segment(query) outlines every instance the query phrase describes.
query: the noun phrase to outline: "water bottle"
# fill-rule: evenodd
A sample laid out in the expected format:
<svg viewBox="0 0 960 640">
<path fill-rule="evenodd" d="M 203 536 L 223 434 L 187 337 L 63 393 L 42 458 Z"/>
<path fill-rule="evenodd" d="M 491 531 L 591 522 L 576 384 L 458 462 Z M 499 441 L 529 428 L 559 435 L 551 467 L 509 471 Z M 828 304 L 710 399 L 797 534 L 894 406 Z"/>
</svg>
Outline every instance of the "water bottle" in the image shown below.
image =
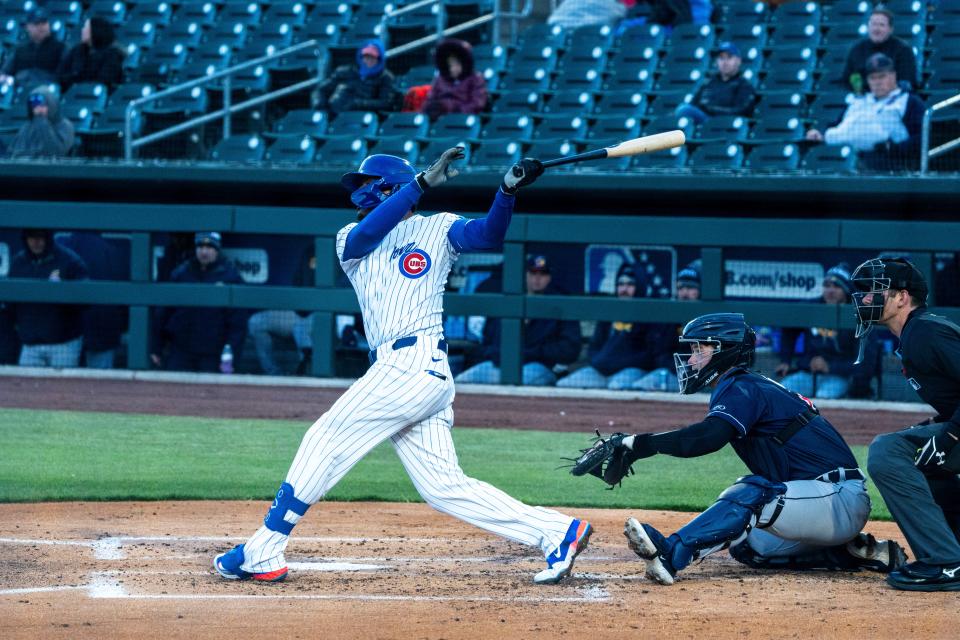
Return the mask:
<svg viewBox="0 0 960 640">
<path fill-rule="evenodd" d="M 658 389 L 661 391 L 666 391 L 668 387 L 668 371 L 664 368 L 660 368 L 658 376 Z"/>
<path fill-rule="evenodd" d="M 232 374 L 234 370 L 233 365 L 233 354 L 231 345 L 225 345 L 221 355 L 220 364 L 220 372 L 226 374 Z"/>
</svg>

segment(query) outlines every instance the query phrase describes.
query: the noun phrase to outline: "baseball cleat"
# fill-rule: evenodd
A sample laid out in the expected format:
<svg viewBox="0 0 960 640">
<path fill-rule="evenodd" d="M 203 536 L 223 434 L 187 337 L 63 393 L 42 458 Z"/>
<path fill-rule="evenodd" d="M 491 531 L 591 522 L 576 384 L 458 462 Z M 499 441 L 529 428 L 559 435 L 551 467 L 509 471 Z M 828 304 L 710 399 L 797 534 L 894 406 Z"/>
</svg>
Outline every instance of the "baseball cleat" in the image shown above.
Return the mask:
<svg viewBox="0 0 960 640">
<path fill-rule="evenodd" d="M 278 570 L 261 573 L 253 573 L 242 570 L 241 566 L 244 561 L 244 545 L 240 544 L 230 551 L 218 555 L 214 558 L 213 565 L 218 574 L 227 580 L 251 580 L 263 582 L 278 582 L 284 580 L 287 576 L 288 570 L 285 566 Z"/>
<path fill-rule="evenodd" d="M 642 524 L 633 518 L 629 518 L 624 525 L 624 534 L 627 538 L 629 547 L 643 560 L 646 566 L 645 574 L 647 578 L 660 584 L 667 585 L 673 585 L 675 572 L 671 570 L 661 548 L 666 548 L 666 541 L 658 531 L 648 524 Z M 660 541 L 659 545 L 654 541 Z"/>
<path fill-rule="evenodd" d="M 892 540 L 878 540 L 870 533 L 859 533 L 854 539 L 847 543 L 846 548 L 848 553 L 858 559 L 859 566 L 868 570 L 884 573 L 889 573 L 906 564 L 907 558 L 906 554 L 900 545 Z"/>
<path fill-rule="evenodd" d="M 942 591 L 960 591 L 960 564 L 942 565 L 933 565 L 917 561 L 905 565 L 891 572 L 886 579 L 887 583 L 894 588 L 902 590 L 927 592 Z"/>
<path fill-rule="evenodd" d="M 593 527 L 589 522 L 574 519 L 569 527 L 564 540 L 554 552 L 546 558 L 549 567 L 541 571 L 535 575 L 533 579 L 536 584 L 556 584 L 571 573 L 575 558 L 588 546 L 589 539 L 593 532 Z"/>
</svg>

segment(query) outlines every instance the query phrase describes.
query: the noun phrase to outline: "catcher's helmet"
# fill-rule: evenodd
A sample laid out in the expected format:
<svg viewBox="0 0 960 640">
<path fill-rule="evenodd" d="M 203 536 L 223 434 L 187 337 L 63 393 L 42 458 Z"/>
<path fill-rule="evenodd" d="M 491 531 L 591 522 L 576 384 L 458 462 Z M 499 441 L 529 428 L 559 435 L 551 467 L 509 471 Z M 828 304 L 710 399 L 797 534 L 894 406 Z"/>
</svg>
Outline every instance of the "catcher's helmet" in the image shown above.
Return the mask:
<svg viewBox="0 0 960 640">
<path fill-rule="evenodd" d="M 852 276 L 854 291 L 853 296 L 858 324 L 855 336 L 860 337 L 866 334 L 872 326 L 881 319 L 886 298 L 884 292 L 888 290 L 906 290 L 921 303 L 925 303 L 928 293 L 928 286 L 921 272 L 905 258 L 877 258 L 866 261 L 857 267 Z"/>
<path fill-rule="evenodd" d="M 413 181 L 416 177 L 416 173 L 412 165 L 406 160 L 397 156 L 382 154 L 374 154 L 364 159 L 356 172 L 347 173 L 342 176 L 341 181 L 342 186 L 351 192 L 351 200 L 358 208 L 367 209 L 375 207 L 394 193 L 401 187 Z M 371 178 L 375 179 L 364 186 L 363 182 Z"/>
<path fill-rule="evenodd" d="M 679 342 L 691 344 L 691 353 L 674 353 L 675 364 L 681 395 L 694 393 L 713 381 L 730 368 L 735 366 L 748 367 L 752 365 L 756 341 L 756 333 L 745 321 L 742 313 L 714 313 L 699 317 L 689 322 L 684 328 Z M 698 348 L 699 344 L 707 344 L 713 347 L 713 353 L 705 357 L 706 363 L 697 360 Z"/>
</svg>

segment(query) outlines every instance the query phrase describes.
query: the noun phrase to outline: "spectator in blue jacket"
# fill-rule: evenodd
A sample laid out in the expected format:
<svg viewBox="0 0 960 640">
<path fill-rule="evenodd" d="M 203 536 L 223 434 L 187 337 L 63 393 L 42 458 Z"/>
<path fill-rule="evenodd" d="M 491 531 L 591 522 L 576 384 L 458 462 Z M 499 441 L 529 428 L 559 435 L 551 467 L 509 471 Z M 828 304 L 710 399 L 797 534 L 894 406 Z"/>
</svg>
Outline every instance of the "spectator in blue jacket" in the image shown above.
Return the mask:
<svg viewBox="0 0 960 640">
<path fill-rule="evenodd" d="M 243 309 L 214 307 L 162 307 L 155 315 L 151 359 L 155 365 L 168 369 L 202 372 L 218 372 L 224 347 L 229 344 L 235 357 L 239 356 L 246 333 L 247 312 Z M 221 235 L 216 232 L 200 232 L 195 235 L 195 256 L 176 269 L 171 276 L 171 283 L 242 284 L 243 280 L 232 263 L 221 255 Z M 163 359 L 165 348 L 168 354 Z"/>
<path fill-rule="evenodd" d="M 557 382 L 557 387 L 574 388 L 606 388 L 615 390 L 628 389 L 652 367 L 653 363 L 647 339 L 649 326 L 638 322 L 616 322 L 604 321 L 597 324 L 588 349 L 589 365 L 580 368 Z M 619 269 L 616 280 L 616 294 L 618 298 L 627 299 L 636 297 L 638 289 L 638 276 L 632 265 L 624 264 Z"/>
<path fill-rule="evenodd" d="M 43 303 L 16 303 L 11 306 L 12 317 L 22 344 L 19 361 L 20 366 L 49 367 L 77 367 L 82 347 L 82 309 L 74 305 Z M 21 233 L 25 248 L 12 259 L 9 274 L 9 278 L 28 278 L 52 281 L 82 280 L 88 277 L 87 267 L 81 258 L 74 252 L 54 242 L 53 231 L 45 229 L 26 229 Z"/>
<path fill-rule="evenodd" d="M 809 398 L 837 399 L 851 395 L 856 398 L 870 395 L 869 381 L 874 370 L 875 344 L 869 342 L 870 360 L 859 366 L 854 366 L 859 346 L 852 330 L 840 330 L 821 328 L 804 329 L 784 329 L 781 336 L 780 362 L 775 371 L 778 376 L 785 376 L 780 382 L 787 388 Z M 849 267 L 842 262 L 828 270 L 823 281 L 822 301 L 826 304 L 851 304 L 853 288 Z M 803 347 L 801 354 L 795 354 L 797 341 L 802 335 Z"/>
<path fill-rule="evenodd" d="M 553 385 L 557 379 L 554 369 L 557 365 L 570 364 L 578 358 L 581 347 L 581 335 L 579 322 L 548 319 L 527 319 L 523 334 L 523 385 L 544 386 Z M 501 379 L 500 364 L 500 319 L 489 318 L 483 327 L 483 339 L 480 348 L 480 363 L 464 371 L 455 378 L 456 382 L 469 383 L 499 384 Z M 539 255 L 528 258 L 526 273 L 527 295 L 542 295 L 560 292 L 551 286 L 551 273 L 545 256 Z"/>
</svg>

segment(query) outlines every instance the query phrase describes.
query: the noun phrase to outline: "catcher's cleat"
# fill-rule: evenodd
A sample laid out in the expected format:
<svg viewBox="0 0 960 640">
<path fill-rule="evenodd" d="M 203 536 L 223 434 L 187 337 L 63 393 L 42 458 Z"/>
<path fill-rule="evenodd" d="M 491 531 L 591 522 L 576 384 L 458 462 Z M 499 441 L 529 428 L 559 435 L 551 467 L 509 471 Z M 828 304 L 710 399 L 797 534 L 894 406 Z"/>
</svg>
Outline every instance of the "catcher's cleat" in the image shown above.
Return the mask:
<svg viewBox="0 0 960 640">
<path fill-rule="evenodd" d="M 535 575 L 533 580 L 537 584 L 556 584 L 571 573 L 575 558 L 588 546 L 589 539 L 593 532 L 593 528 L 590 522 L 574 519 L 569 527 L 564 540 L 558 548 L 546 558 L 549 567 L 541 571 Z"/>
<path fill-rule="evenodd" d="M 242 570 L 241 566 L 244 561 L 244 545 L 240 544 L 230 551 L 216 556 L 213 562 L 213 566 L 219 575 L 226 579 L 233 580 L 251 580 L 265 582 L 278 582 L 287 578 L 288 570 L 285 566 L 278 570 L 261 573 L 253 573 Z"/>
<path fill-rule="evenodd" d="M 644 562 L 646 566 L 645 576 L 649 579 L 663 585 L 670 585 L 674 584 L 676 572 L 672 569 L 666 556 L 667 550 L 667 543 L 663 536 L 651 525 L 639 523 L 635 518 L 630 518 L 626 521 L 623 534 L 627 537 L 629 546 Z"/>
<path fill-rule="evenodd" d="M 868 533 L 859 533 L 855 538 L 846 544 L 847 552 L 858 560 L 859 567 L 869 570 L 884 573 L 889 573 L 899 568 L 906 563 L 907 559 L 906 553 L 898 543 L 892 540 L 878 540 L 872 535 Z"/>
</svg>

